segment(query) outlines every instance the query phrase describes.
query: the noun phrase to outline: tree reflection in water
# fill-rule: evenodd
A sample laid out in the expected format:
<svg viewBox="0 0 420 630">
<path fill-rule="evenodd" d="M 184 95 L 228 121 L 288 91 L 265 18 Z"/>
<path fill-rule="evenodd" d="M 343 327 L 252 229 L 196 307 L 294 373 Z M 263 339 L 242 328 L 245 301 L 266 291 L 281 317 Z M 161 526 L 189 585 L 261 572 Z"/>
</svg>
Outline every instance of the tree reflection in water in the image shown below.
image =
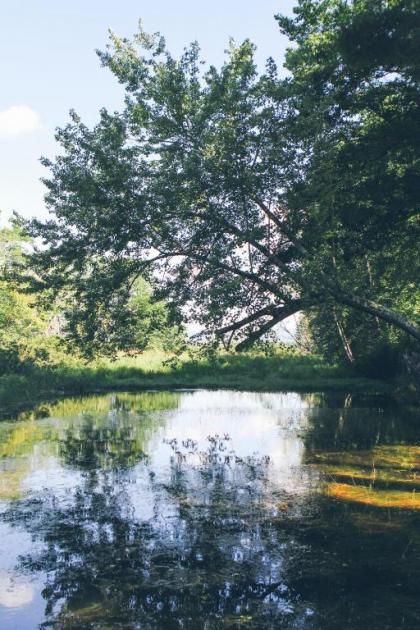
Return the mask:
<svg viewBox="0 0 420 630">
<path fill-rule="evenodd" d="M 309 417 L 307 461 L 298 473 L 305 476 L 306 492 L 294 492 L 277 482 L 275 465 L 266 454 L 238 455 L 230 435 L 207 435 L 205 448 L 194 439 L 167 438 L 168 457 L 163 468 L 154 468 L 146 455 L 153 431 L 146 421 L 141 429 L 119 408 L 117 419 L 88 412 L 56 429 L 54 447 L 63 464 L 80 475 L 74 485 L 63 492 L 42 490 L 11 502 L 1 516 L 10 526 L 28 531 L 35 543 L 31 552 L 19 558 L 19 573 L 46 575 L 43 596 L 47 604 L 43 628 L 207 628 L 372 628 L 418 628 L 420 621 L 420 532 L 418 515 L 410 510 L 391 510 L 336 499 L 319 493 L 332 462 L 324 452 L 310 452 L 309 445 L 315 441 L 316 413 Z M 348 435 L 341 418 L 349 410 L 345 406 L 335 414 L 334 447 L 340 438 L 339 427 Z M 331 428 L 332 412 L 326 422 Z M 326 431 L 320 439 L 326 445 Z"/>
<path fill-rule="evenodd" d="M 290 591 L 283 578 L 289 536 L 283 535 L 281 541 L 274 525 L 277 514 L 286 508 L 285 496 L 273 495 L 267 505 L 267 458 L 239 458 L 231 451 L 218 450 L 227 440 L 210 437 L 208 452 L 187 453 L 191 445 L 174 447 L 168 483 L 157 482 L 145 465 L 143 481 L 147 478 L 154 516 L 145 522 L 134 517 L 130 473 L 119 470 L 90 471 L 84 474 L 82 483 L 71 496 L 61 502 L 52 494 L 45 493 L 37 499 L 15 504 L 5 516 L 9 523 L 23 526 L 46 544 L 39 555 L 29 555 L 21 559 L 21 568 L 32 571 L 43 571 L 49 576 L 43 594 L 47 602 L 45 626 L 81 627 L 94 622 L 101 628 L 109 624 L 137 623 L 140 628 L 200 627 L 198 622 L 205 620 L 208 628 L 217 627 L 223 620 L 228 626 L 257 619 L 266 623 L 309 618 L 314 612 Z M 214 454 L 224 452 L 218 460 Z"/>
</svg>

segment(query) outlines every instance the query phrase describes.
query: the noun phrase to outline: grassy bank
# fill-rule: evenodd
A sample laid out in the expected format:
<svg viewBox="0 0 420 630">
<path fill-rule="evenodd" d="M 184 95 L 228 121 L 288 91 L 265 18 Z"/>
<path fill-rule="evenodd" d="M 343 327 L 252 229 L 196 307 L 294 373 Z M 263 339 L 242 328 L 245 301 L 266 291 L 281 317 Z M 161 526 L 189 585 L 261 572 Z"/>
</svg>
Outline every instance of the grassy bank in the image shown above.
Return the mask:
<svg viewBox="0 0 420 630">
<path fill-rule="evenodd" d="M 175 361 L 160 351 L 149 351 L 137 357 L 123 357 L 115 361 L 103 360 L 88 365 L 74 359 L 49 367 L 32 366 L 21 373 L 0 376 L 0 408 L 29 404 L 34 400 L 72 394 L 86 394 L 100 391 L 181 388 L 233 388 L 260 391 L 277 391 L 286 390 L 305 391 L 328 390 L 371 391 L 384 391 L 385 385 L 378 381 L 357 377 L 342 368 L 326 365 L 320 358 L 279 349 L 268 356 L 261 352 L 241 354 L 233 353 L 221 353 L 211 357 L 198 357 L 193 360 L 187 356 Z"/>
</svg>

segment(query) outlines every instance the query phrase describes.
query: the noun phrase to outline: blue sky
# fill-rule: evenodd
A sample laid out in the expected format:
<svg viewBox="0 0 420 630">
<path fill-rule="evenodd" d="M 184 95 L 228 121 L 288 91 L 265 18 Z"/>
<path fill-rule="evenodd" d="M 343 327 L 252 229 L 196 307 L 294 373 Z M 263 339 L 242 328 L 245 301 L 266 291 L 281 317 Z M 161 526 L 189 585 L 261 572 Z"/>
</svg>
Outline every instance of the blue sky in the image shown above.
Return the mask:
<svg viewBox="0 0 420 630">
<path fill-rule="evenodd" d="M 186 0 L 33 0 L 2 0 L 0 7 L 0 69 L 1 73 L 0 116 L 0 218 L 2 225 L 13 209 L 26 216 L 46 216 L 43 200 L 43 186 L 38 179 L 47 173 L 38 161 L 41 154 L 52 158 L 56 152 L 53 130 L 67 121 L 69 108 L 74 108 L 89 126 L 95 122 L 99 108 L 104 106 L 112 110 L 119 109 L 122 103 L 122 89 L 108 70 L 101 68 L 94 49 L 105 47 L 109 27 L 119 35 L 130 37 L 135 31 L 140 17 L 147 31 L 161 31 L 165 36 L 170 50 L 177 55 L 188 42 L 199 40 L 205 61 L 217 65 L 221 63 L 230 37 L 240 41 L 248 37 L 258 46 L 257 59 L 261 65 L 271 55 L 281 66 L 287 42 L 280 34 L 273 16 L 278 12 L 291 14 L 295 0 L 215 0 L 209 2 Z"/>
</svg>

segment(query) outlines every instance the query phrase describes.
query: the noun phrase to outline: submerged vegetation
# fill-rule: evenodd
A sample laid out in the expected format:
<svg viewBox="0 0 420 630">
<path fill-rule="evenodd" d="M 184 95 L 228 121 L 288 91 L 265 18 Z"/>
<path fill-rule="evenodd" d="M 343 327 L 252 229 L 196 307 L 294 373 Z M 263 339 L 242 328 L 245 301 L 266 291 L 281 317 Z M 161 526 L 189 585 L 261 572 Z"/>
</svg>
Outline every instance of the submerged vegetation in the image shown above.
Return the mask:
<svg viewBox="0 0 420 630">
<path fill-rule="evenodd" d="M 317 463 L 325 476 L 326 480 L 324 490 L 327 495 L 340 500 L 374 506 L 381 508 L 420 509 L 420 446 L 404 445 L 378 446 L 369 451 L 318 453 L 312 454 L 309 460 Z"/>
<path fill-rule="evenodd" d="M 354 502 L 381 508 L 396 508 L 414 510 L 420 509 L 420 496 L 416 494 L 415 490 L 408 492 L 393 490 L 379 490 L 375 488 L 332 482 L 327 485 L 326 492 L 329 496 L 349 502 Z"/>
</svg>

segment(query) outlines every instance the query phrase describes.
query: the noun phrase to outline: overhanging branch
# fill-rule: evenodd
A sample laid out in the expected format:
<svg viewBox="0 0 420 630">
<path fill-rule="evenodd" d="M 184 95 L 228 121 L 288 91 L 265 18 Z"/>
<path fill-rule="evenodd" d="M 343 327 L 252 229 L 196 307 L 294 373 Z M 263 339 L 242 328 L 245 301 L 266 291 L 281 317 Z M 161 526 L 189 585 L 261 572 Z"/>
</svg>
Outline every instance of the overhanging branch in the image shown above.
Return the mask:
<svg viewBox="0 0 420 630">
<path fill-rule="evenodd" d="M 297 300 L 293 305 L 288 305 L 277 309 L 277 314 L 272 319 L 265 323 L 259 328 L 248 335 L 249 336 L 236 346 L 236 350 L 240 352 L 250 347 L 253 343 L 259 339 L 281 321 L 297 312 L 301 309 L 301 302 Z"/>
<path fill-rule="evenodd" d="M 221 335 L 225 334 L 229 332 L 238 330 L 262 317 L 270 315 L 275 317 L 281 314 L 288 307 L 292 308 L 296 307 L 299 311 L 302 305 L 300 300 L 294 300 L 286 305 L 278 306 L 274 305 L 270 305 L 259 310 L 240 320 L 219 329 L 216 332 Z"/>
</svg>

